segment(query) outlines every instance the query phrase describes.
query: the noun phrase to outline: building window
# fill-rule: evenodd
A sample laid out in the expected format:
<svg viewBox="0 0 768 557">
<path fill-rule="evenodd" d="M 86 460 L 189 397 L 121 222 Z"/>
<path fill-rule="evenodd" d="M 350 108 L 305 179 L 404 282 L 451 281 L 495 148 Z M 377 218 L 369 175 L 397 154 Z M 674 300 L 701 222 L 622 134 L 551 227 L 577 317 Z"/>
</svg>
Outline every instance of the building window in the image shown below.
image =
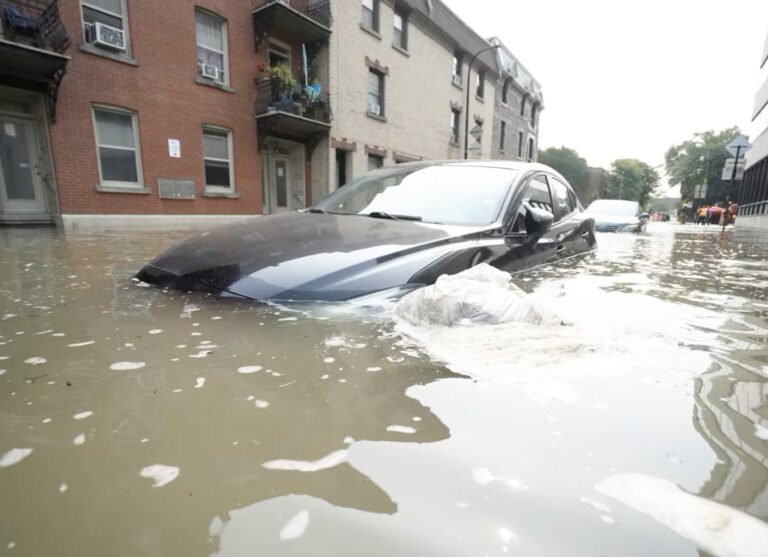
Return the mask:
<svg viewBox="0 0 768 557">
<path fill-rule="evenodd" d="M 519 132 L 518 137 L 518 158 L 522 158 L 523 152 L 523 140 L 524 142 L 523 132 Z"/>
<path fill-rule="evenodd" d="M 505 148 L 506 138 L 506 122 L 502 121 L 500 124 L 500 131 L 499 150 L 503 152 Z"/>
<path fill-rule="evenodd" d="M 533 161 L 535 157 L 534 156 L 534 140 L 532 137 L 528 139 L 528 150 L 527 157 L 528 161 Z"/>
<path fill-rule="evenodd" d="M 222 18 L 197 9 L 195 13 L 196 21 L 196 36 L 198 67 L 198 74 L 205 79 L 225 84 L 229 83 L 227 52 L 227 28 L 226 23 Z"/>
<path fill-rule="evenodd" d="M 204 127 L 203 132 L 203 152 L 205 172 L 205 187 L 217 190 L 233 190 L 232 140 L 231 131 L 221 128 Z"/>
<path fill-rule="evenodd" d="M 525 109 L 527 97 L 524 95 L 521 100 L 520 116 L 525 116 Z"/>
<path fill-rule="evenodd" d="M 537 108 L 536 104 L 532 104 L 531 108 L 531 112 L 530 123 L 533 128 L 535 128 L 536 124 L 536 116 Z"/>
<path fill-rule="evenodd" d="M 286 44 L 270 38 L 269 45 L 269 66 L 273 67 L 281 65 L 291 66 L 291 54 L 290 47 Z"/>
<path fill-rule="evenodd" d="M 382 156 L 370 154 L 368 156 L 368 170 L 374 170 L 383 167 L 384 160 Z"/>
<path fill-rule="evenodd" d="M 362 25 L 371 30 L 378 32 L 379 30 L 379 0 L 362 0 Z"/>
<path fill-rule="evenodd" d="M 368 96 L 368 113 L 372 115 L 383 117 L 385 113 L 384 106 L 384 75 L 376 70 L 370 68 L 369 73 Z"/>
<path fill-rule="evenodd" d="M 508 104 L 508 100 L 509 90 L 511 83 L 511 78 L 507 78 L 504 82 L 503 84 L 502 93 L 502 103 L 506 105 Z"/>
<path fill-rule="evenodd" d="M 478 71 L 476 81 L 476 96 L 480 99 L 484 99 L 484 95 L 485 71 Z"/>
<path fill-rule="evenodd" d="M 94 107 L 93 112 L 100 179 L 102 185 L 134 186 L 142 186 L 142 176 L 139 145 L 138 126 L 136 113 L 128 111 L 103 107 Z"/>
<path fill-rule="evenodd" d="M 128 25 L 124 0 L 82 0 L 81 3 L 85 42 L 107 51 L 128 53 Z"/>
<path fill-rule="evenodd" d="M 404 50 L 407 50 L 408 24 L 407 14 L 399 11 L 395 11 L 393 24 L 394 30 L 394 45 Z"/>
<path fill-rule="evenodd" d="M 460 118 L 461 112 L 457 109 L 451 109 L 450 124 L 451 135 L 450 142 L 458 144 L 459 142 Z"/>
<path fill-rule="evenodd" d="M 455 52 L 453 57 L 452 76 L 452 80 L 454 84 L 461 86 L 462 82 L 462 70 L 463 72 L 462 54 L 458 52 Z"/>
</svg>

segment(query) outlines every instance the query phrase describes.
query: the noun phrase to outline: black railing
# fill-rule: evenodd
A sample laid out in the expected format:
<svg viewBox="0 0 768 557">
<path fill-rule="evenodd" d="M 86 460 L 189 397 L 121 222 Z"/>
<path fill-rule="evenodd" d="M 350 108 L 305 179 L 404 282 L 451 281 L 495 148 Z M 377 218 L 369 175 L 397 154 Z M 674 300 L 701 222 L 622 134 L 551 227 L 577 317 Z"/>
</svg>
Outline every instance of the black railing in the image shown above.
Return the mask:
<svg viewBox="0 0 768 557">
<path fill-rule="evenodd" d="M 325 123 L 330 123 L 331 117 L 329 98 L 327 93 L 321 93 L 311 88 L 298 85 L 291 87 L 283 87 L 277 79 L 264 78 L 257 81 L 257 97 L 255 110 L 257 115 L 279 112 L 288 113 Z"/>
<path fill-rule="evenodd" d="M 2 38 L 8 40 L 61 53 L 67 49 L 70 43 L 70 39 L 60 18 L 57 0 L 0 0 L 0 19 L 2 19 Z"/>
<path fill-rule="evenodd" d="M 253 9 L 255 10 L 274 3 L 279 3 L 284 5 L 326 27 L 331 27 L 331 17 L 330 0 L 253 0 Z"/>
</svg>

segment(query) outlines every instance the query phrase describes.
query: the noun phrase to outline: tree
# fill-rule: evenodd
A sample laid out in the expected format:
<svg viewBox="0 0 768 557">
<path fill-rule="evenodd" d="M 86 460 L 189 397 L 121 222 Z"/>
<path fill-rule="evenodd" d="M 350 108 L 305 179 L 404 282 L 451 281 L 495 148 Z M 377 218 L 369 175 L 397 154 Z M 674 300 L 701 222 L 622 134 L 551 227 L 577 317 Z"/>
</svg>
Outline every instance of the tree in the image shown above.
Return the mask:
<svg viewBox="0 0 768 557">
<path fill-rule="evenodd" d="M 547 165 L 558 171 L 573 187 L 580 199 L 584 199 L 586 194 L 587 184 L 587 162 L 574 150 L 563 146 L 559 148 L 551 147 L 539 152 L 538 161 L 543 164 Z"/>
<path fill-rule="evenodd" d="M 716 203 L 723 200 L 735 190 L 730 182 L 725 182 L 720 178 L 726 160 L 730 155 L 723 148 L 740 133 L 737 127 L 733 127 L 719 132 L 709 131 L 694 134 L 692 138 L 669 148 L 665 155 L 666 171 L 672 185 L 680 184 L 682 201 L 694 200 L 695 185 L 707 185 L 707 194 L 705 198 L 697 201 L 701 203 Z"/>
<path fill-rule="evenodd" d="M 643 162 L 636 159 L 616 159 L 611 166 L 606 197 L 616 199 L 621 199 L 638 201 L 641 206 L 646 205 L 654 189 L 658 186 L 659 176 L 655 169 Z"/>
</svg>

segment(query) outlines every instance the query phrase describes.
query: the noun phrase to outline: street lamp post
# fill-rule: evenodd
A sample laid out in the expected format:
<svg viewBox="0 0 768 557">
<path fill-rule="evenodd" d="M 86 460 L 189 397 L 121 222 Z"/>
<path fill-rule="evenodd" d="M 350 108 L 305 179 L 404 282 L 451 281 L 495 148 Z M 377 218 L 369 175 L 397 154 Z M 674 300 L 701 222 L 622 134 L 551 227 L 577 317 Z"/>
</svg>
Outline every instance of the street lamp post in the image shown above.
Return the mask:
<svg viewBox="0 0 768 557">
<path fill-rule="evenodd" d="M 464 144 L 464 159 L 468 159 L 468 136 L 469 110 L 471 79 L 471 68 L 476 58 L 485 51 L 498 49 L 501 45 L 492 45 L 482 49 L 474 54 L 469 63 L 467 74 L 467 85 L 466 83 L 467 90 L 466 94 L 465 115 Z"/>
</svg>

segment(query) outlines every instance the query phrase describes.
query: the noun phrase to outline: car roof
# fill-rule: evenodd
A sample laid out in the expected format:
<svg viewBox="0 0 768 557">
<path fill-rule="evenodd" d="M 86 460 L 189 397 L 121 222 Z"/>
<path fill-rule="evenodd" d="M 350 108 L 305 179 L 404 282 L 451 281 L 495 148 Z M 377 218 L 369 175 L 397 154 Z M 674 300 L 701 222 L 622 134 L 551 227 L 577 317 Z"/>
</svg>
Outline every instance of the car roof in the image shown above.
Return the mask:
<svg viewBox="0 0 768 557">
<path fill-rule="evenodd" d="M 550 173 L 568 183 L 566 179 L 558 172 L 554 169 L 546 165 L 533 162 L 505 160 L 475 160 L 448 159 L 444 160 L 426 160 L 403 163 L 399 163 L 394 166 L 399 167 L 416 167 L 418 168 L 432 166 L 457 166 L 474 167 L 497 168 L 517 171 L 523 173 L 538 171 Z"/>
</svg>

